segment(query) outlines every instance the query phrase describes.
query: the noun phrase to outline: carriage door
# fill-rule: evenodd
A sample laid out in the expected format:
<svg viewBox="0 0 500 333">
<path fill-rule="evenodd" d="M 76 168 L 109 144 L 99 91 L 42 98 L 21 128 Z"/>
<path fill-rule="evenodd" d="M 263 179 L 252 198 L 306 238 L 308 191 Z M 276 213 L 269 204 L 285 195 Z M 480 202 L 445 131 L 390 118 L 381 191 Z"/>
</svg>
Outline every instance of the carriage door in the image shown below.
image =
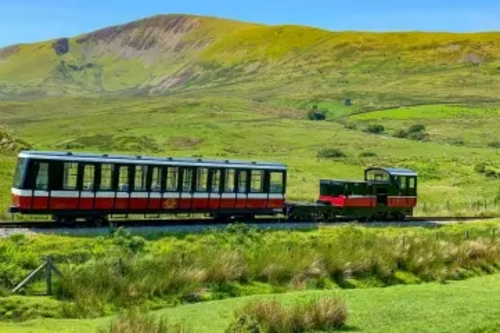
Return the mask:
<svg viewBox="0 0 500 333">
<path fill-rule="evenodd" d="M 237 173 L 237 189 L 236 200 L 236 204 L 235 208 L 242 209 L 246 208 L 247 203 L 248 183 L 248 170 L 238 170 Z"/>
<path fill-rule="evenodd" d="M 34 183 L 32 187 L 31 208 L 35 210 L 39 210 L 44 211 L 49 209 L 50 192 L 49 189 L 49 162 L 38 161 L 34 161 L 31 175 L 33 176 Z"/>
</svg>

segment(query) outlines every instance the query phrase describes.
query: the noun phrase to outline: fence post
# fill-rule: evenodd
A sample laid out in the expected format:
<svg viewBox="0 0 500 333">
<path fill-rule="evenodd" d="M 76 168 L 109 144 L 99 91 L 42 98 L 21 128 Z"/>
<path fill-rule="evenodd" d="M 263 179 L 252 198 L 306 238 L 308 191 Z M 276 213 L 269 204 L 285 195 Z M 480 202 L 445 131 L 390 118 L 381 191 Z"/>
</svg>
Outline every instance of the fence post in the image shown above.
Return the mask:
<svg viewBox="0 0 500 333">
<path fill-rule="evenodd" d="M 46 285 L 46 289 L 47 295 L 52 295 L 52 290 L 51 286 L 52 286 L 51 266 L 51 257 L 52 256 L 48 255 L 46 256 L 45 257 L 45 265 Z"/>
<path fill-rule="evenodd" d="M 52 295 L 52 271 L 56 273 L 57 275 L 62 276 L 62 275 L 58 268 L 52 263 L 50 254 L 43 257 L 45 262 L 32 272 L 20 283 L 10 292 L 15 293 L 18 291 L 28 283 L 35 278 L 38 273 L 45 269 L 46 289 L 47 295 Z"/>
<path fill-rule="evenodd" d="M 465 232 L 465 239 L 469 239 L 469 232 L 467 229 Z"/>
</svg>

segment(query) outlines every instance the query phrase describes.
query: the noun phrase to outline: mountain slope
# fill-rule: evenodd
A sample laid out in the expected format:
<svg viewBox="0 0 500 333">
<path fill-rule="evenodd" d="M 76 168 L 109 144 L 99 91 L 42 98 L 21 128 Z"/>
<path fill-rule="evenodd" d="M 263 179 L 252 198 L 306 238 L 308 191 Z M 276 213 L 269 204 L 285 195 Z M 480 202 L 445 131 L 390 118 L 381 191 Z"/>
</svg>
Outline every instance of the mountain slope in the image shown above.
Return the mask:
<svg viewBox="0 0 500 333">
<path fill-rule="evenodd" d="M 213 18 L 182 15 L 161 15 L 119 26 L 110 27 L 80 36 L 27 45 L 18 45 L 0 49 L 0 99 L 51 95 L 122 94 L 154 94 L 184 91 L 200 91 L 242 94 L 246 97 L 259 98 L 317 99 L 350 97 L 360 99 L 367 105 L 382 100 L 427 101 L 467 101 L 496 99 L 495 91 L 500 87 L 500 33 L 462 34 L 430 33 L 386 33 L 334 32 L 299 26 L 267 26 Z"/>
</svg>

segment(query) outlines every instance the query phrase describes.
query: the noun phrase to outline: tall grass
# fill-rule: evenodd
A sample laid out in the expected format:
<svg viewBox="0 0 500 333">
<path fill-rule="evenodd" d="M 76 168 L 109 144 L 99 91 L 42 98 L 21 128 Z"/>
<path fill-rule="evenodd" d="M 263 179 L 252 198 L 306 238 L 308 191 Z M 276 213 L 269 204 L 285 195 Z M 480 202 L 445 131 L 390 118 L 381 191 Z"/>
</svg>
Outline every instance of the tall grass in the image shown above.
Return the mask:
<svg viewBox="0 0 500 333">
<path fill-rule="evenodd" d="M 295 289 L 326 288 L 336 285 L 342 287 L 354 287 L 365 284 L 383 286 L 408 282 L 443 281 L 451 279 L 460 279 L 473 275 L 494 272 L 500 262 L 500 240 L 484 238 L 468 239 L 459 238 L 437 239 L 418 233 L 401 238 L 356 228 L 340 228 L 326 237 L 296 233 L 272 237 L 258 237 L 252 232 L 245 234 L 214 234 L 195 246 L 188 240 L 183 246 L 174 244 L 166 248 L 160 247 L 144 252 L 124 252 L 120 255 L 112 254 L 66 268 L 58 293 L 58 297 L 72 302 L 73 313 L 78 316 L 89 316 L 98 315 L 132 305 L 138 305 L 148 301 L 161 299 L 169 303 L 201 301 L 205 299 L 238 296 L 244 286 L 258 283 L 270 286 L 273 292 Z"/>
<path fill-rule="evenodd" d="M 237 312 L 237 318 L 225 332 L 230 333 L 255 332 L 278 333 L 298 333 L 308 331 L 324 331 L 341 328 L 345 325 L 348 315 L 347 307 L 343 301 L 337 298 L 329 297 L 321 297 L 323 298 L 312 299 L 305 302 L 286 307 L 275 300 L 259 300 L 248 304 Z"/>
</svg>

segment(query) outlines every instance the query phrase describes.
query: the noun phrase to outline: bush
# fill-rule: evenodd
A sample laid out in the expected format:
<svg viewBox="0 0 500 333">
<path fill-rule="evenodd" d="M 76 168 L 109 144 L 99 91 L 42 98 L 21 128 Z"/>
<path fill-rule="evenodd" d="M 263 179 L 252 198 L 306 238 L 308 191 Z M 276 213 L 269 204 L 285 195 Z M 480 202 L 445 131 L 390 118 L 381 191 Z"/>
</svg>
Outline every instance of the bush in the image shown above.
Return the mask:
<svg viewBox="0 0 500 333">
<path fill-rule="evenodd" d="M 476 164 L 474 168 L 475 172 L 486 175 L 487 177 L 494 178 L 500 178 L 500 168 L 494 165 L 486 163 L 478 163 L 480 164 Z"/>
<path fill-rule="evenodd" d="M 326 119 L 326 115 L 324 111 L 318 110 L 317 106 L 313 106 L 313 109 L 308 112 L 307 115 L 308 119 L 311 120 L 317 121 Z"/>
<path fill-rule="evenodd" d="M 346 157 L 346 154 L 343 153 L 342 150 L 341 150 L 337 148 L 325 148 L 318 151 L 317 156 L 319 158 L 341 158 Z"/>
<path fill-rule="evenodd" d="M 360 157 L 374 157 L 378 155 L 374 152 L 370 151 L 364 151 L 359 154 Z"/>
<path fill-rule="evenodd" d="M 371 124 L 373 125 L 369 125 L 365 130 L 365 132 L 375 134 L 379 134 L 384 132 L 385 131 L 385 127 L 383 125 L 377 124 Z"/>
<path fill-rule="evenodd" d="M 415 141 L 423 141 L 427 140 L 429 136 L 427 133 L 421 132 L 411 132 L 407 135 L 407 139 Z"/>
<path fill-rule="evenodd" d="M 412 140 L 417 141 L 424 141 L 428 139 L 429 137 L 428 133 L 425 132 L 426 128 L 425 125 L 421 124 L 413 124 L 415 125 L 411 125 L 408 129 L 401 129 L 397 131 L 393 134 L 394 137 L 399 138 L 403 138 Z"/>
<path fill-rule="evenodd" d="M 411 125 L 408 130 L 408 133 L 425 132 L 426 130 L 426 129 L 425 125 L 421 124 L 413 124 L 415 125 Z"/>
<path fill-rule="evenodd" d="M 346 123 L 342 126 L 346 129 L 351 130 L 356 130 L 357 128 L 356 124 L 352 123 Z"/>
<path fill-rule="evenodd" d="M 279 333 L 315 331 L 325 331 L 342 328 L 345 324 L 348 314 L 345 303 L 340 299 L 332 297 L 323 297 L 321 298 L 309 300 L 308 302 L 288 307 L 285 307 L 275 300 L 261 300 L 248 304 L 236 314 L 237 319 L 226 332 L 236 333 L 237 332 L 260 332 Z M 235 330 L 243 326 L 251 330 L 243 331 Z M 238 323 L 246 324 L 246 326 L 238 325 Z"/>
<path fill-rule="evenodd" d="M 155 320 L 155 318 L 145 313 L 141 313 L 137 310 L 129 310 L 120 316 L 116 321 L 112 322 L 109 328 L 99 332 L 105 333 L 109 332 L 110 333 L 187 333 L 192 331 L 180 325 L 168 325 L 163 319 Z"/>
</svg>

